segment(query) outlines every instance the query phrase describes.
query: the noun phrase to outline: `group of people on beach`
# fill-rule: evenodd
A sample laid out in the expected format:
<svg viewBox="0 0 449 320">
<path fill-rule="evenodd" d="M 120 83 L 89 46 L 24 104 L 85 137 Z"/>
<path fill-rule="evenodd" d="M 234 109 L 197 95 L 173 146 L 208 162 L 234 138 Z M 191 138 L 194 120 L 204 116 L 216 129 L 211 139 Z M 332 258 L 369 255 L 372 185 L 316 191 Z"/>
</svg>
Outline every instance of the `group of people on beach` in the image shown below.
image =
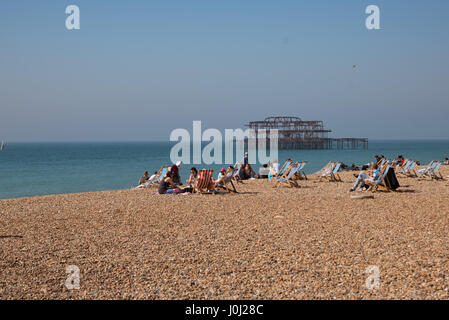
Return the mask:
<svg viewBox="0 0 449 320">
<path fill-rule="evenodd" d="M 221 168 L 216 179 L 212 179 L 211 184 L 208 188 L 212 190 L 216 189 L 217 187 L 226 188 L 224 185 L 231 178 L 237 181 L 242 181 L 259 178 L 267 178 L 271 174 L 276 174 L 279 170 L 279 165 L 276 160 L 269 167 L 267 163 L 261 167 L 257 175 L 248 160 L 248 152 L 245 152 L 244 156 L 236 171 L 236 174 L 229 178 L 229 173 L 235 169 L 232 165 L 228 166 L 227 169 Z M 180 161 L 169 167 L 166 171 L 165 176 L 160 179 L 158 186 L 158 194 L 168 194 L 191 193 L 195 192 L 194 186 L 197 181 L 199 173 L 198 169 L 194 167 L 190 168 L 190 174 L 184 185 L 182 182 L 179 171 L 179 170 L 183 163 Z M 143 175 L 139 180 L 138 187 L 144 188 L 145 186 L 150 185 L 159 177 L 160 172 L 155 172 L 150 176 L 148 171 L 145 171 Z"/>
<path fill-rule="evenodd" d="M 159 178 L 158 191 L 159 194 L 168 194 L 191 193 L 195 192 L 194 186 L 197 181 L 199 173 L 196 167 L 190 168 L 190 174 L 185 184 L 182 184 L 179 170 L 183 163 L 179 161 L 175 164 L 168 167 L 163 177 L 158 176 L 160 173 L 156 171 L 150 177 L 148 171 L 145 171 L 143 176 L 139 180 L 139 187 L 147 185 Z M 248 161 L 248 152 L 246 152 L 239 166 L 236 174 L 230 177 L 229 174 L 234 171 L 234 166 L 228 166 L 227 169 L 221 168 L 216 180 L 212 178 L 211 185 L 207 188 L 214 191 L 217 187 L 226 188 L 224 185 L 226 180 L 233 179 L 237 181 L 260 178 L 269 179 L 279 174 L 280 166 L 276 160 L 261 167 L 257 175 Z M 353 186 L 348 192 L 352 192 L 361 187 L 362 190 L 367 190 L 370 182 L 376 181 L 379 177 L 381 173 L 381 169 L 380 164 L 385 162 L 386 159 L 384 155 L 374 155 L 374 162 L 366 164 L 360 167 L 354 164 L 347 166 L 341 163 L 340 170 L 345 170 L 362 171 L 358 174 L 354 174 L 356 180 Z M 404 166 L 406 161 L 402 155 L 398 155 L 391 163 L 395 167 L 400 168 Z M 449 159 L 446 157 L 442 164 L 449 165 Z M 419 165 L 418 160 L 415 164 Z M 286 160 L 291 162 L 291 159 Z"/>
</svg>

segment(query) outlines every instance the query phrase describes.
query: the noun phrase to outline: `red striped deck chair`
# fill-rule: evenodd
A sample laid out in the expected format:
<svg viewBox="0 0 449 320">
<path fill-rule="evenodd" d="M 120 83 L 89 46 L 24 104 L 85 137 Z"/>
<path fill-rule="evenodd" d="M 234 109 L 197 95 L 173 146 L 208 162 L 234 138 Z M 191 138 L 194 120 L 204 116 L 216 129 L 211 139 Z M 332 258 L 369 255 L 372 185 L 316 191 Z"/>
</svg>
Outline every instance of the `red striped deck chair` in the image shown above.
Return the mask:
<svg viewBox="0 0 449 320">
<path fill-rule="evenodd" d="M 210 170 L 202 169 L 199 173 L 198 178 L 195 185 L 194 186 L 195 191 L 199 193 L 210 193 L 210 191 L 214 189 L 213 178 L 213 174 L 214 170 Z"/>
</svg>

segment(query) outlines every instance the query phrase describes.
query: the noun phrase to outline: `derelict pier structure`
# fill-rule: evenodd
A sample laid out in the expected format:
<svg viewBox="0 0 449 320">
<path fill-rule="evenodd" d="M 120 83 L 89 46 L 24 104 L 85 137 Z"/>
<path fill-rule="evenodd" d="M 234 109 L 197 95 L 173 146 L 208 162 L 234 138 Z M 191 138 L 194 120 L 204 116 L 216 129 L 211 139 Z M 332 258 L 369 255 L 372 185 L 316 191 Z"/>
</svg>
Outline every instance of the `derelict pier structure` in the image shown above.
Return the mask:
<svg viewBox="0 0 449 320">
<path fill-rule="evenodd" d="M 281 149 L 368 149 L 368 138 L 331 138 L 327 135 L 332 131 L 324 127 L 323 121 L 305 121 L 298 117 L 286 116 L 279 116 L 277 117 L 269 117 L 262 121 L 251 121 L 246 126 L 255 131 L 256 135 L 260 129 L 265 129 L 268 136 L 271 129 L 278 129 L 278 148 Z M 266 142 L 269 143 L 269 137 Z"/>
</svg>

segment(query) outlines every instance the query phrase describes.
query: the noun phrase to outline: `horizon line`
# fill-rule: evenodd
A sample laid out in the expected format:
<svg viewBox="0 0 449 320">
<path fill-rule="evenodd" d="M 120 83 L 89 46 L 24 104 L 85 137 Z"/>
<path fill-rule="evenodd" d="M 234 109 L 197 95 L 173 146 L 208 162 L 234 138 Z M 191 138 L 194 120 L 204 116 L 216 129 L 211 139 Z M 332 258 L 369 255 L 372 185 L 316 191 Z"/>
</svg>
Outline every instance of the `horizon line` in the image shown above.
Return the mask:
<svg viewBox="0 0 449 320">
<path fill-rule="evenodd" d="M 153 142 L 162 143 L 176 143 L 180 141 L 155 140 L 84 140 L 64 141 L 52 140 L 48 141 L 42 140 L 44 141 L 11 141 L 3 140 L 5 144 L 18 143 L 148 143 Z M 418 138 L 396 139 L 382 139 L 366 138 L 370 141 L 449 141 L 449 138 Z M 210 142 L 208 141 L 202 141 L 205 142 Z"/>
</svg>

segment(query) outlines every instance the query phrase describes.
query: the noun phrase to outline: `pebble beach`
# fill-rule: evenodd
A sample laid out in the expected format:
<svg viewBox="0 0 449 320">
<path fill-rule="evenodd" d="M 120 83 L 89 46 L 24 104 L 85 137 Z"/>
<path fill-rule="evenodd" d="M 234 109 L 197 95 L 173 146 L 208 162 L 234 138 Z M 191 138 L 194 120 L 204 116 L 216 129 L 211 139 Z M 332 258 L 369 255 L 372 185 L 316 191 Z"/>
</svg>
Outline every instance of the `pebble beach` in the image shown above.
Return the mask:
<svg viewBox="0 0 449 320">
<path fill-rule="evenodd" d="M 300 188 L 273 187 L 273 183 L 262 180 L 252 180 L 237 184 L 238 194 L 196 195 L 157 195 L 154 190 L 124 190 L 55 195 L 0 200 L 0 299 L 449 299 L 449 182 L 397 176 L 401 186 L 397 192 L 348 192 L 355 179 L 352 172 L 339 173 L 344 182 L 320 181 L 312 175 L 305 181 L 299 181 Z M 79 270 L 79 289 L 67 289 L 67 266 L 76 266 Z M 378 270 L 378 286 L 369 286 L 372 270 Z M 351 199 L 354 194 L 375 196 L 367 199 Z M 449 173 L 449 166 L 440 169 L 445 178 Z"/>
</svg>

